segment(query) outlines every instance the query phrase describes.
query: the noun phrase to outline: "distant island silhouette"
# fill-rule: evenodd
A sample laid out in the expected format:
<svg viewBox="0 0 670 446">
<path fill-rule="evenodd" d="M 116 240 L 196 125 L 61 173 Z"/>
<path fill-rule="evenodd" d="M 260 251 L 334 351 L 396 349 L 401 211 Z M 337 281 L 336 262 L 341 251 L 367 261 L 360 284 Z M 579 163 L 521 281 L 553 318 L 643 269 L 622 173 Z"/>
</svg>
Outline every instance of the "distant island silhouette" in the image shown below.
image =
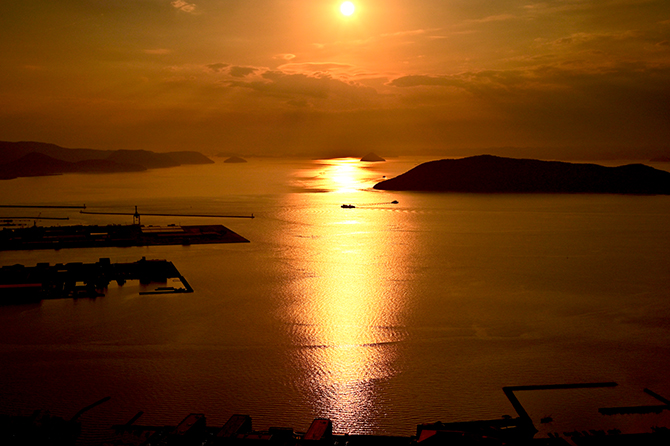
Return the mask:
<svg viewBox="0 0 670 446">
<path fill-rule="evenodd" d="M 465 158 L 438 160 L 424 163 L 396 177 L 376 184 L 374 189 L 400 191 L 424 191 L 486 193 L 602 193 L 625 194 L 670 194 L 670 173 L 641 164 L 632 164 L 615 167 L 610 167 L 594 164 L 583 164 L 564 162 L 508 158 L 489 155 L 482 155 Z"/>
<path fill-rule="evenodd" d="M 248 161 L 238 156 L 233 156 L 229 158 L 228 158 L 223 162 L 225 163 L 245 163 Z"/>
<path fill-rule="evenodd" d="M 11 179 L 21 177 L 55 175 L 70 173 L 98 173 L 139 172 L 149 169 L 171 167 L 187 164 L 210 164 L 214 162 L 199 152 L 189 151 L 182 151 L 159 153 L 143 150 L 116 150 L 70 149 L 47 143 L 35 142 L 14 142 L 0 141 L 0 179 Z"/>
<path fill-rule="evenodd" d="M 369 162 L 382 162 L 386 161 L 385 159 L 376 154 L 371 152 L 362 157 L 360 161 Z"/>
</svg>

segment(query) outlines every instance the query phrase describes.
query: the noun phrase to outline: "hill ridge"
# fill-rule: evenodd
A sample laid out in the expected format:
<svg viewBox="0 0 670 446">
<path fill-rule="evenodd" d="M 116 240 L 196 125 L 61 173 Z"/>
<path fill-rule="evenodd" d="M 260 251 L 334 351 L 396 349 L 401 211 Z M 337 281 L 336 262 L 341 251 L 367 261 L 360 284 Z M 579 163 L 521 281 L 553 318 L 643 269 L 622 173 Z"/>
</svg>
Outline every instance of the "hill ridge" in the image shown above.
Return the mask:
<svg viewBox="0 0 670 446">
<path fill-rule="evenodd" d="M 373 188 L 383 190 L 488 193 L 605 193 L 628 194 L 670 194 L 670 172 L 662 171 L 643 164 L 631 164 L 614 167 L 608 167 L 596 164 L 541 160 L 521 158 L 509 158 L 491 155 L 479 155 L 458 159 L 446 159 L 426 162 L 396 177 L 376 184 Z"/>
<path fill-rule="evenodd" d="M 174 167 L 185 164 L 210 164 L 215 162 L 198 152 L 192 151 L 182 151 L 159 153 L 146 150 L 102 150 L 82 148 L 65 148 L 55 144 L 31 141 L 22 141 L 16 142 L 0 141 L 0 179 L 11 179 L 21 177 L 51 175 L 77 172 L 88 173 L 136 172 L 154 168 Z M 41 158 L 32 154 L 44 155 Z M 43 158 L 48 156 L 50 160 Z"/>
</svg>

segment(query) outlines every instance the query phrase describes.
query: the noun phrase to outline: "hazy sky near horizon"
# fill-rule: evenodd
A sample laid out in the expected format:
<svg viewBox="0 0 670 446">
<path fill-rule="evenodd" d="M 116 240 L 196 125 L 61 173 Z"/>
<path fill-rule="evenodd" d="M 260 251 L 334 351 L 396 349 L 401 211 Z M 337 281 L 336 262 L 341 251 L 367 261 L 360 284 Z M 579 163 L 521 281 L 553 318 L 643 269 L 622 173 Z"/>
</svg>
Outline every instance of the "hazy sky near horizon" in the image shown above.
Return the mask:
<svg viewBox="0 0 670 446">
<path fill-rule="evenodd" d="M 355 13 L 348 18 L 339 12 L 339 0 L 22 0 L 3 5 L 0 21 L 0 140 L 34 140 L 67 146 L 105 149 L 198 150 L 204 153 L 269 154 L 361 154 L 370 151 L 385 155 L 431 152 L 465 154 L 493 147 L 505 147 L 560 148 L 587 158 L 619 150 L 642 155 L 670 149 L 670 1 L 659 0 L 358 0 Z"/>
</svg>

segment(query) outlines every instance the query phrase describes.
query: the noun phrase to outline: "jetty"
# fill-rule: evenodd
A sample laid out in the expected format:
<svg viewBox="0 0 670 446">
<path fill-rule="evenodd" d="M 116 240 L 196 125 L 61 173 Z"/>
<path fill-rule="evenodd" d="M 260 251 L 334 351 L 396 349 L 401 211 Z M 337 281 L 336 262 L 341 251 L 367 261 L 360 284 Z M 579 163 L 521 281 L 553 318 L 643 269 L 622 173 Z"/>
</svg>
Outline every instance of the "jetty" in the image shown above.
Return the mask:
<svg viewBox="0 0 670 446">
<path fill-rule="evenodd" d="M 125 225 L 88 225 L 54 226 L 47 227 L 35 226 L 20 228 L 3 228 L 0 232 L 0 251 L 17 250 L 119 247 L 165 245 L 182 245 L 228 243 L 249 243 L 247 239 L 222 225 L 185 225 L 147 226 L 135 224 Z"/>
<path fill-rule="evenodd" d="M 138 280 L 143 284 L 148 284 L 153 282 L 164 283 L 171 278 L 176 278 L 181 281 L 183 288 L 167 287 L 160 287 L 153 291 L 148 291 L 143 294 L 190 293 L 194 290 L 172 263 L 166 260 L 148 260 L 144 257 L 139 261 L 127 263 L 111 263 L 110 258 L 102 258 L 96 263 L 72 263 L 51 265 L 47 263 L 39 263 L 31 268 L 19 264 L 0 267 L 0 305 L 31 303 L 47 299 L 90 297 L 102 296 L 110 283 L 115 280 L 118 285 L 123 285 L 129 280 Z"/>
</svg>

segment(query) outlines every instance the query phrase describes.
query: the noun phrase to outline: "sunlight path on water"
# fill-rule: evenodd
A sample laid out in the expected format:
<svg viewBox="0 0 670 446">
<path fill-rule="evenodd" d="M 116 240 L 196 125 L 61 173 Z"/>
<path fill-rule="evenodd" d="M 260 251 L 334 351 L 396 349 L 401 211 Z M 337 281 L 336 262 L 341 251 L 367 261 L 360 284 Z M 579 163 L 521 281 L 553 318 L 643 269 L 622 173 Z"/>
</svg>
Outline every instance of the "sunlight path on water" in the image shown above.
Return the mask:
<svg viewBox="0 0 670 446">
<path fill-rule="evenodd" d="M 295 367 L 301 371 L 302 388 L 314 405 L 316 415 L 336 420 L 336 430 L 344 432 L 376 432 L 375 422 L 382 407 L 376 387 L 396 375 L 397 343 L 405 338 L 404 320 L 407 293 L 404 288 L 407 281 L 406 272 L 401 267 L 407 249 L 400 246 L 411 241 L 406 239 L 398 240 L 393 232 L 398 216 L 388 212 L 373 212 L 363 209 L 343 209 L 336 201 L 341 195 L 352 201 L 363 195 L 357 192 L 376 173 L 367 171 L 357 160 L 343 159 L 322 161 L 314 178 L 319 187 L 334 194 L 297 194 L 291 197 L 290 212 L 300 214 L 299 218 L 306 224 L 298 231 L 285 236 L 301 240 L 291 259 L 294 273 L 283 316 L 292 338 L 298 348 L 294 356 Z M 315 213 L 315 209 L 328 210 Z"/>
</svg>

